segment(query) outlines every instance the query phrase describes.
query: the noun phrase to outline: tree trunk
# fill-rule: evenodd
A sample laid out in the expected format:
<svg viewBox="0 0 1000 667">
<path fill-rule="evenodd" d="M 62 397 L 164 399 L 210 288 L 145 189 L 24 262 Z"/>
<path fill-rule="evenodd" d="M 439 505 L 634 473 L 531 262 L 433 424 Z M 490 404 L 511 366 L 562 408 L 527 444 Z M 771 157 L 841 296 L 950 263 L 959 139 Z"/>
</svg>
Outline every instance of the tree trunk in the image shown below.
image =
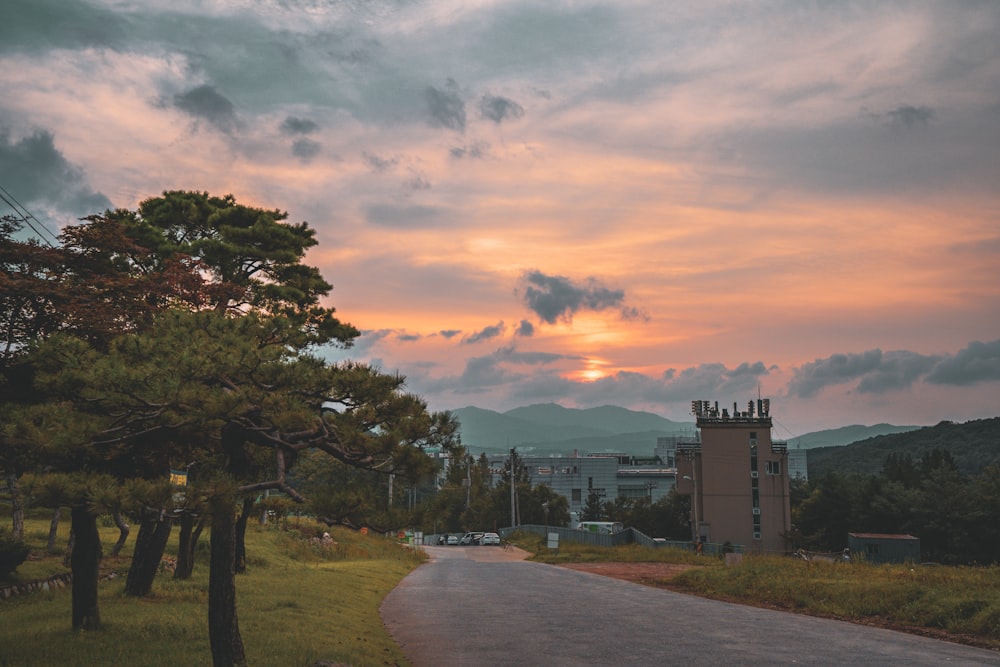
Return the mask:
<svg viewBox="0 0 1000 667">
<path fill-rule="evenodd" d="M 64 558 L 64 566 L 70 567 L 76 539 L 75 531 L 74 531 L 72 519 L 72 509 L 71 512 L 71 527 L 67 542 Z"/>
<path fill-rule="evenodd" d="M 138 533 L 131 563 L 125 585 L 125 594 L 132 596 L 144 596 L 149 594 L 162 559 L 172 526 L 172 520 L 162 511 L 144 513 Z"/>
<path fill-rule="evenodd" d="M 234 512 L 231 504 L 224 499 L 215 499 L 212 512 L 208 611 L 210 642 L 214 667 L 245 667 L 246 661 L 238 624 L 236 607 L 235 558 L 236 545 Z"/>
<path fill-rule="evenodd" d="M 71 515 L 72 530 L 75 540 L 71 555 L 72 587 L 72 624 L 74 630 L 96 630 L 100 628 L 100 618 L 98 604 L 98 592 L 99 572 L 102 550 L 97 525 L 97 516 L 91 512 L 82 503 L 72 506 Z"/>
<path fill-rule="evenodd" d="M 56 507 L 53 512 L 52 518 L 50 522 L 50 528 L 46 548 L 46 552 L 52 555 L 55 551 L 55 543 L 57 538 L 58 528 L 60 522 L 61 514 L 60 508 Z"/>
<path fill-rule="evenodd" d="M 118 556 L 124 545 L 130 533 L 130 528 L 128 524 L 125 520 L 125 515 L 121 512 L 114 512 L 113 516 L 116 526 L 119 528 L 120 534 L 119 538 L 109 553 L 110 558 Z"/>
<path fill-rule="evenodd" d="M 242 506 L 242 511 L 236 523 L 235 530 L 236 541 L 235 552 L 235 574 L 242 574 L 246 572 L 246 553 L 245 538 L 248 520 L 256 502 L 253 497 L 245 497 Z"/>
<path fill-rule="evenodd" d="M 179 521 L 180 525 L 179 544 L 177 561 L 174 573 L 174 580 L 186 580 L 190 578 L 193 572 L 195 550 L 205 522 L 205 514 L 199 518 L 192 512 L 184 511 L 181 515 Z M 195 526 L 195 519 L 198 518 L 197 526 Z"/>
<path fill-rule="evenodd" d="M 23 500 L 16 472 L 9 472 L 7 475 L 7 485 L 11 501 L 12 523 L 12 538 L 19 541 L 23 540 L 24 530 L 24 511 Z"/>
</svg>

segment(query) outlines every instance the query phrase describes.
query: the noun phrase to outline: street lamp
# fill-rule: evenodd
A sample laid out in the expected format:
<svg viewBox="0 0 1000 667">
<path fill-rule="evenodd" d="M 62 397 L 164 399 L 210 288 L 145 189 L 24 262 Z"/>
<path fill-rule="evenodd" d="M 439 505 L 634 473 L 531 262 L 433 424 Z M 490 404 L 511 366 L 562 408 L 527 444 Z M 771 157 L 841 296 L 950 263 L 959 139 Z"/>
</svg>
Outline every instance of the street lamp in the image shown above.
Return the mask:
<svg viewBox="0 0 1000 667">
<path fill-rule="evenodd" d="M 698 514 L 698 488 L 696 476 L 690 476 L 684 475 L 682 478 L 693 482 L 692 508 L 694 517 L 694 524 L 693 528 L 694 536 L 694 540 L 696 544 L 700 542 L 700 524 Z M 693 463 L 692 465 L 692 475 L 695 475 Z"/>
</svg>

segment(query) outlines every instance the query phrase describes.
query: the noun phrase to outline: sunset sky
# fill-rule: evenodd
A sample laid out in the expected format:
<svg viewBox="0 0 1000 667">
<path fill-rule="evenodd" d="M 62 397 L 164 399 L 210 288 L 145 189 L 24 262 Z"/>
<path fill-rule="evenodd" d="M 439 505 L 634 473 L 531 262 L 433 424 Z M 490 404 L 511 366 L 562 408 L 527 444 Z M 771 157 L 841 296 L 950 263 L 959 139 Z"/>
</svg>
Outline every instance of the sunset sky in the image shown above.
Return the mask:
<svg viewBox="0 0 1000 667">
<path fill-rule="evenodd" d="M 692 399 L 718 400 L 724 405 L 770 396 L 779 437 L 850 424 L 927 424 L 1000 416 L 1000 3 L 990 0 L 828 2 L 443 0 L 5 0 L 0 19 L 0 185 L 53 231 L 78 217 L 180 188 L 232 194 L 242 203 L 283 210 L 316 228 L 320 244 L 307 257 L 334 286 L 328 303 L 364 333 L 352 350 L 327 356 L 363 360 L 402 374 L 434 410 L 475 406 L 498 410 L 547 401 L 578 408 L 612 404 L 688 421 Z"/>
</svg>

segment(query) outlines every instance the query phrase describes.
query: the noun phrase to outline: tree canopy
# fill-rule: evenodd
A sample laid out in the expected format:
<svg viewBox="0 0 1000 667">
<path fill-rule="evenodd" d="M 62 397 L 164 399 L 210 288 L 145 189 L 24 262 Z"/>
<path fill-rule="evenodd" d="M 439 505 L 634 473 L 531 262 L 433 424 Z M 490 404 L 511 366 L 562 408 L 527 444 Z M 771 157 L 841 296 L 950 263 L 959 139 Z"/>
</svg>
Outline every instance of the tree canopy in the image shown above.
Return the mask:
<svg viewBox="0 0 1000 667">
<path fill-rule="evenodd" d="M 44 461 L 47 469 L 78 475 L 53 502 L 70 503 L 77 542 L 74 552 L 74 627 L 98 627 L 95 565 L 102 556 L 95 525 L 102 485 L 133 489 L 136 501 L 166 508 L 173 502 L 198 503 L 211 512 L 210 635 L 215 665 L 245 664 L 235 608 L 235 514 L 238 501 L 274 489 L 303 502 L 303 493 L 290 483 L 289 471 L 306 455 L 324 455 L 345 466 L 396 474 L 413 479 L 432 470 L 423 448 L 451 450 L 458 445 L 457 425 L 447 413 L 430 413 L 422 399 L 404 391 L 404 378 L 359 363 L 330 364 L 311 352 L 318 344 L 348 346 L 359 332 L 319 302 L 332 289 L 315 268 L 302 263 L 307 250 L 317 243 L 308 223 L 288 224 L 286 213 L 238 205 L 233 197 L 214 197 L 202 192 L 167 192 L 142 202 L 136 212 L 120 209 L 91 216 L 63 231 L 58 249 L 14 239 L 15 222 L 6 221 L 0 232 L 0 315 L 7 324 L 1 391 L 19 400 L 5 404 L 0 461 L 9 477 Z M 198 483 L 178 502 L 164 482 L 174 468 L 193 468 Z"/>
</svg>

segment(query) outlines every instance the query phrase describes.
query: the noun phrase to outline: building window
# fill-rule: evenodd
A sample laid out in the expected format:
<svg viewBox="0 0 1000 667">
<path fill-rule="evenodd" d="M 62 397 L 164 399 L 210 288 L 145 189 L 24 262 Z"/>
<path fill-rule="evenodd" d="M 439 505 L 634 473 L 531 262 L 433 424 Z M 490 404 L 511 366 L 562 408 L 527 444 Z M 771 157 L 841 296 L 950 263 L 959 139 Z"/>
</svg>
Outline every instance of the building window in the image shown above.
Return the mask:
<svg viewBox="0 0 1000 667">
<path fill-rule="evenodd" d="M 757 445 L 751 445 L 750 450 L 750 467 L 751 471 L 758 471 Z"/>
<path fill-rule="evenodd" d="M 765 470 L 766 474 L 771 475 L 781 475 L 781 461 L 767 461 L 765 464 Z"/>
<path fill-rule="evenodd" d="M 749 441 L 750 445 L 755 446 L 757 443 L 757 432 L 750 432 L 749 435 Z"/>
<path fill-rule="evenodd" d="M 572 501 L 577 503 L 582 502 L 582 494 L 581 489 L 577 488 L 573 488 L 575 489 L 571 489 L 571 497 Z"/>
</svg>

